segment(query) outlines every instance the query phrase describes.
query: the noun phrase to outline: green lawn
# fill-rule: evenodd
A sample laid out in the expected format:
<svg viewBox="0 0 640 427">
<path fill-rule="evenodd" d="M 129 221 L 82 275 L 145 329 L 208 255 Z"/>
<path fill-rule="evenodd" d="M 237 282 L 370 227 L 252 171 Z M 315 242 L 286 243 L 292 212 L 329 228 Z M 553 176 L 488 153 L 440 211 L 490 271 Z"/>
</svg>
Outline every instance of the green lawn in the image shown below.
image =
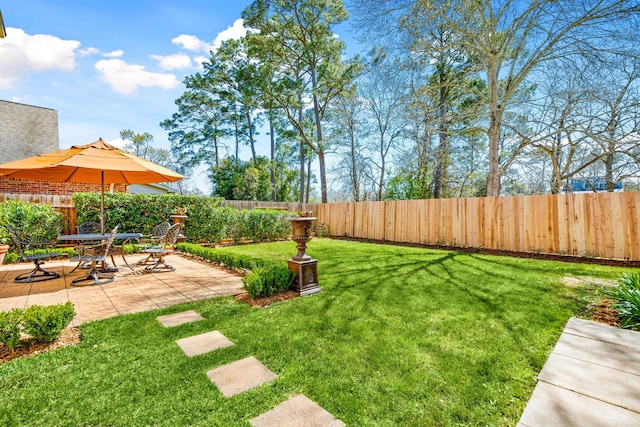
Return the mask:
<svg viewBox="0 0 640 427">
<path fill-rule="evenodd" d="M 560 279 L 566 275 L 615 278 L 625 270 L 607 267 L 541 261 L 318 239 L 308 244 L 308 253 L 318 260 L 319 280 L 323 292 L 255 310 L 228 297 L 84 324 L 82 344 L 0 365 L 0 425 L 106 425 L 123 426 L 156 425 L 247 426 L 250 419 L 267 411 L 294 394 L 304 394 L 350 426 L 462 426 L 466 425 L 515 426 L 535 385 L 534 376 L 539 372 L 569 317 L 583 311 L 590 295 L 585 289 L 564 286 Z M 276 380 L 231 398 L 223 397 L 205 375 L 206 371 L 251 355 L 279 375 Z M 217 329 L 237 345 L 188 359 L 175 343 L 177 339 Z M 234 247 L 225 250 L 285 261 L 297 252 L 292 241 Z M 197 310 L 207 320 L 166 330 L 155 320 L 156 316 L 189 309 Z"/>
</svg>

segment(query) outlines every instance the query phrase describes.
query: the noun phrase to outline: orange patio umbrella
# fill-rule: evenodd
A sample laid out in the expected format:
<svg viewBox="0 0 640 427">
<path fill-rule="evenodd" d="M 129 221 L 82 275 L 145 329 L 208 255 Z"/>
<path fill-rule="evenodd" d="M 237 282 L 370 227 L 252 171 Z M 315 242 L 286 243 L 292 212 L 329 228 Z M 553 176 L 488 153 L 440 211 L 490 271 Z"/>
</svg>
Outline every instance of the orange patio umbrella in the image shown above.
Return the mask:
<svg viewBox="0 0 640 427">
<path fill-rule="evenodd" d="M 92 143 L 52 152 L 16 161 L 0 164 L 0 176 L 6 176 L 31 180 L 42 181 L 88 183 L 101 184 L 101 229 L 104 234 L 104 184 L 144 184 L 164 182 L 176 182 L 186 177 L 106 143 L 100 139 Z"/>
</svg>

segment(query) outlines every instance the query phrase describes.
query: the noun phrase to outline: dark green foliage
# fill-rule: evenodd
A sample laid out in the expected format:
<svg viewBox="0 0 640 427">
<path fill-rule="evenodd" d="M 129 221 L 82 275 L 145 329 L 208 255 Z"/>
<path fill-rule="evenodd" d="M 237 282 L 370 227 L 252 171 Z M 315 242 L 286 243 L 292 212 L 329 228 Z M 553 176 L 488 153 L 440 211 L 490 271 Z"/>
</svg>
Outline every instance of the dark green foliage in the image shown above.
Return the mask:
<svg viewBox="0 0 640 427">
<path fill-rule="evenodd" d="M 23 315 L 23 310 L 19 309 L 15 309 L 5 312 L 0 312 L 0 343 L 3 343 L 12 352 L 18 344 L 20 339 L 22 317 Z"/>
<path fill-rule="evenodd" d="M 188 216 L 185 221 L 185 228 L 182 233 L 192 242 L 216 242 L 227 239 L 238 241 L 242 239 L 261 241 L 286 238 L 290 232 L 290 224 L 286 219 L 291 213 L 274 210 L 239 210 L 229 207 L 220 207 L 221 199 L 204 196 L 161 195 L 111 193 L 105 195 L 105 205 L 106 217 L 105 230 L 109 230 L 119 224 L 122 232 L 138 232 L 150 235 L 157 224 L 164 221 L 172 222 L 170 216 L 175 213 L 176 208 L 185 208 Z M 77 222 L 99 221 L 100 195 L 93 193 L 75 193 L 73 197 L 77 213 Z"/>
<path fill-rule="evenodd" d="M 212 262 L 235 268 L 252 270 L 250 274 L 242 279 L 244 287 L 252 298 L 263 297 L 268 297 L 278 292 L 282 292 L 290 288 L 295 279 L 295 274 L 281 263 L 259 259 L 250 256 L 217 250 L 212 248 L 206 248 L 198 245 L 186 243 L 182 243 L 177 246 L 181 251 L 190 253 Z"/>
<path fill-rule="evenodd" d="M 189 236 L 197 240 L 202 238 L 205 234 L 202 229 L 208 220 L 212 210 L 220 206 L 221 199 L 211 197 L 176 195 L 163 195 L 108 193 L 105 196 L 105 229 L 109 230 L 119 224 L 122 232 L 139 232 L 145 234 L 151 234 L 155 226 L 160 222 L 167 221 L 171 222 L 170 215 L 174 214 L 178 207 L 186 209 L 188 217 L 185 223 L 185 227 Z M 96 193 L 74 193 L 73 198 L 77 214 L 77 223 L 92 221 L 99 222 L 100 204 L 100 195 Z"/>
<path fill-rule="evenodd" d="M 288 269 L 287 266 L 280 264 L 273 264 L 266 266 L 254 267 L 249 275 L 245 276 L 242 280 L 244 288 L 252 298 L 268 297 L 274 294 L 285 291 L 291 287 L 295 279 L 295 273 Z"/>
<path fill-rule="evenodd" d="M 0 204 L 0 242 L 8 238 L 7 226 L 12 226 L 20 239 L 26 241 L 55 241 L 62 230 L 62 214 L 47 205 L 10 200 Z M 9 239 L 7 243 L 13 246 L 14 243 Z"/>
<path fill-rule="evenodd" d="M 625 273 L 618 280 L 618 287 L 607 292 L 607 295 L 615 301 L 614 307 L 618 313 L 619 320 L 622 327 L 628 329 L 640 330 L 640 273 L 635 273 L 629 274 Z"/>
<path fill-rule="evenodd" d="M 37 341 L 46 343 L 51 342 L 57 338 L 62 330 L 66 327 L 76 314 L 72 302 L 66 302 L 68 303 L 48 306 L 39 306 L 35 305 L 27 308 L 24 312 L 23 319 L 24 330 Z"/>
</svg>

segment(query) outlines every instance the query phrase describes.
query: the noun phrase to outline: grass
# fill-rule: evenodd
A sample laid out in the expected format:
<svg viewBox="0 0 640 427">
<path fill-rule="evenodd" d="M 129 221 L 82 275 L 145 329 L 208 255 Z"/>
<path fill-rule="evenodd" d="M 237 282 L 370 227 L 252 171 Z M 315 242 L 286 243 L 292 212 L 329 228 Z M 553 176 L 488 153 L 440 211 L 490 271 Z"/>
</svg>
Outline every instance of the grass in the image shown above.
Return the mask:
<svg viewBox="0 0 640 427">
<path fill-rule="evenodd" d="M 273 408 L 293 394 L 302 393 L 351 426 L 471 426 L 476 425 L 515 426 L 534 387 L 536 377 L 569 317 L 583 311 L 589 298 L 582 289 L 565 287 L 560 280 L 565 275 L 616 278 L 625 270 L 616 268 L 316 239 L 309 243 L 308 253 L 318 260 L 320 293 L 256 310 L 226 297 L 84 324 L 82 344 L 0 365 L 0 425 L 184 425 L 247 426 L 250 419 Z M 206 371 L 252 355 L 279 375 L 276 380 L 231 398 L 224 398 L 206 376 Z M 190 359 L 174 343 L 178 339 L 214 330 L 220 331 L 236 345 Z M 233 247 L 224 250 L 284 261 L 296 253 L 292 241 Z M 155 320 L 156 316 L 194 308 L 207 320 L 166 329 Z"/>
</svg>

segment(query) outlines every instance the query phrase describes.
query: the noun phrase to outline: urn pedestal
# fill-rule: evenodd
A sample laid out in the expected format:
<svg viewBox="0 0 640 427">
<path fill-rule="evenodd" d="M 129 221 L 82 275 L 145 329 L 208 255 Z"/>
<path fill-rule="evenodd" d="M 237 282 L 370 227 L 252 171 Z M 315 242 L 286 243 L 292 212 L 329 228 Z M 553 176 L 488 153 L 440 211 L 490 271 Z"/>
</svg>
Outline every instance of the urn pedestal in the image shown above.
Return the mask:
<svg viewBox="0 0 640 427">
<path fill-rule="evenodd" d="M 316 218 L 314 217 L 295 217 L 287 219 L 291 222 L 292 228 L 292 240 L 296 242 L 297 246 L 298 252 L 292 259 L 288 261 L 288 268 L 296 274 L 296 283 L 298 291 L 301 296 L 315 293 L 321 291 L 318 285 L 317 272 L 317 261 L 312 259 L 306 252 L 306 244 L 311 238 L 311 227 Z"/>
</svg>

